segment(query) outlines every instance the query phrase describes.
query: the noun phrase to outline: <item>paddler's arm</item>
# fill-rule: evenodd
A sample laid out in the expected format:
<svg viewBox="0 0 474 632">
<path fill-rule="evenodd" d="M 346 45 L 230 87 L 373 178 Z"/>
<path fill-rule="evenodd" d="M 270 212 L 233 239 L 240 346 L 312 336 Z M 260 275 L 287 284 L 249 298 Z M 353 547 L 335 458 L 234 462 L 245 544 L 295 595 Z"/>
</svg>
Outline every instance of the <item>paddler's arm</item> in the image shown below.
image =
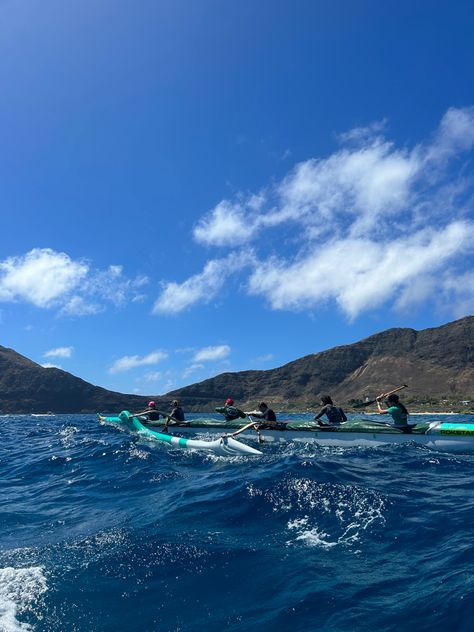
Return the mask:
<svg viewBox="0 0 474 632">
<path fill-rule="evenodd" d="M 320 411 L 314 418 L 315 421 L 319 420 L 326 412 L 326 406 L 324 406 Z"/>
<path fill-rule="evenodd" d="M 376 401 L 378 409 L 378 411 L 380 414 L 384 414 L 389 412 L 388 409 L 382 409 L 381 407 L 379 398 L 377 398 Z"/>
</svg>

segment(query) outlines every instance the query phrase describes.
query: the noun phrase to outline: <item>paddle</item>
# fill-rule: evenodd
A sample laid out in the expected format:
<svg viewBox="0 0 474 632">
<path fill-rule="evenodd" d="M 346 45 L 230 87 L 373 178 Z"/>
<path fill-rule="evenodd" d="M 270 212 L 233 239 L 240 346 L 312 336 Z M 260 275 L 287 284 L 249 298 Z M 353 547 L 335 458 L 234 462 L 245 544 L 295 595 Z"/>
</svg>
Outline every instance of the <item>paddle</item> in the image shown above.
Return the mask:
<svg viewBox="0 0 474 632">
<path fill-rule="evenodd" d="M 164 428 L 166 428 L 171 421 L 174 425 L 187 425 L 191 422 L 183 422 L 178 420 L 167 413 L 154 408 L 154 411 L 166 419 Z M 158 420 L 151 420 L 147 418 L 147 413 L 135 415 L 141 422 L 151 426 L 160 426 L 163 424 Z"/>
<path fill-rule="evenodd" d="M 405 384 L 403 385 L 385 393 L 383 393 L 374 399 L 372 400 L 361 403 L 354 404 L 352 408 L 360 408 L 368 406 L 376 403 L 378 399 L 382 399 L 388 397 L 388 396 L 405 388 L 409 385 Z"/>
<path fill-rule="evenodd" d="M 185 421 L 180 421 L 168 414 L 162 411 L 158 410 L 155 411 L 165 418 L 169 421 L 171 421 L 176 425 L 186 425 L 190 423 Z M 168 425 L 168 424 L 169 423 L 165 424 Z"/>
</svg>

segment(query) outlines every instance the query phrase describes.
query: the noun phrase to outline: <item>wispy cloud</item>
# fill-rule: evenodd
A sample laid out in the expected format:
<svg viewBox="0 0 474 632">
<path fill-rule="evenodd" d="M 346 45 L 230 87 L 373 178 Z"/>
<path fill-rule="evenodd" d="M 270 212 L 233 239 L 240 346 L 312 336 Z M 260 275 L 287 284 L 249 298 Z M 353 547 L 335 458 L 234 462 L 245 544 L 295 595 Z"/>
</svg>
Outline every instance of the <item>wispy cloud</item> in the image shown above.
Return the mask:
<svg viewBox="0 0 474 632">
<path fill-rule="evenodd" d="M 271 361 L 274 359 L 274 355 L 271 353 L 267 353 L 269 354 L 262 355 L 255 358 L 254 360 L 256 363 L 263 364 Z"/>
<path fill-rule="evenodd" d="M 163 395 L 176 388 L 176 384 L 174 380 L 169 378 L 160 390 L 160 393 L 157 394 L 162 395 Z"/>
<path fill-rule="evenodd" d="M 411 150 L 397 147 L 381 135 L 383 125 L 379 124 L 352 130 L 340 138 L 347 146 L 324 159 L 311 159 L 296 165 L 282 181 L 258 193 L 236 201 L 223 200 L 201 220 L 194 232 L 195 240 L 207 245 L 222 246 L 244 243 L 256 239 L 263 230 L 285 224 L 296 224 L 305 229 L 305 239 L 338 233 L 359 236 L 373 229 L 383 233 L 384 222 L 408 222 L 403 231 L 408 233 L 419 206 L 434 200 L 437 209 L 436 198 L 446 185 L 446 178 L 454 175 L 446 170 L 450 160 L 474 146 L 474 107 L 462 109 L 450 109 L 444 116 L 438 129 L 428 143 L 415 145 Z"/>
<path fill-rule="evenodd" d="M 153 314 L 176 314 L 199 302 L 207 303 L 216 297 L 225 284 L 226 278 L 247 266 L 253 261 L 252 253 L 234 253 L 225 258 L 212 260 L 207 263 L 203 271 L 191 277 L 180 284 L 172 282 L 164 284 L 164 288 L 154 305 Z"/>
<path fill-rule="evenodd" d="M 148 382 L 156 382 L 161 380 L 162 378 L 162 373 L 157 371 L 149 371 L 144 374 L 143 379 Z"/>
<path fill-rule="evenodd" d="M 68 347 L 61 347 L 55 348 L 45 352 L 42 357 L 49 358 L 70 358 L 75 350 L 73 346 Z"/>
<path fill-rule="evenodd" d="M 127 371 L 138 367 L 152 365 L 156 364 L 168 357 L 168 353 L 161 351 L 155 351 L 147 355 L 141 357 L 137 355 L 129 356 L 124 356 L 114 362 L 108 371 L 110 374 L 114 374 Z"/>
<path fill-rule="evenodd" d="M 450 311 L 458 318 L 468 314 L 471 315 L 474 313 L 474 271 L 469 271 L 460 275 L 453 275 L 448 272 L 441 277 L 441 279 L 437 279 L 435 284 L 436 290 L 440 292 L 439 297 L 439 306 L 440 310 L 446 311 L 447 306 L 451 307 Z"/>
<path fill-rule="evenodd" d="M 0 302 L 25 302 L 44 309 L 57 309 L 59 314 L 71 316 L 82 316 L 95 314 L 105 309 L 105 304 L 123 305 L 127 300 L 134 300 L 140 296 L 141 289 L 148 281 L 146 277 L 138 277 L 134 279 L 127 279 L 123 274 L 122 267 L 113 265 L 104 270 L 93 269 L 89 263 L 83 260 L 74 260 L 65 253 L 46 248 L 36 248 L 22 256 L 10 257 L 0 262 Z"/>
<path fill-rule="evenodd" d="M 62 371 L 62 367 L 60 365 L 51 363 L 45 363 L 41 365 L 44 368 L 54 368 L 61 369 Z"/>
<path fill-rule="evenodd" d="M 189 377 L 192 374 L 205 368 L 205 365 L 201 363 L 193 363 L 193 364 L 186 368 L 185 369 L 182 374 L 182 378 L 185 379 Z"/>
<path fill-rule="evenodd" d="M 205 362 L 225 359 L 230 355 L 231 349 L 228 345 L 218 345 L 214 346 L 210 346 L 203 348 L 195 353 L 193 359 L 194 363 L 200 363 Z"/>
<path fill-rule="evenodd" d="M 243 267 L 221 264 L 232 260 L 233 253 L 224 259 L 209 261 L 204 271 L 179 284 L 168 283 L 160 300 L 174 312 L 215 297 L 230 276 L 250 268 L 247 282 L 241 285 L 250 294 L 263 297 L 272 309 L 293 310 L 317 309 L 331 301 L 350 318 L 383 305 L 405 310 L 420 301 L 437 301 L 445 291 L 451 295 L 453 312 L 464 312 L 471 305 L 469 292 L 454 291 L 457 282 L 470 277 L 474 264 L 471 245 L 474 234 L 474 176 L 470 162 L 463 162 L 463 156 L 474 148 L 474 107 L 449 109 L 430 138 L 411 147 L 397 146 L 385 137 L 386 121 L 351 130 L 340 136 L 341 147 L 328 157 L 310 159 L 294 166 L 282 180 L 253 194 L 236 196 L 234 200 L 223 200 L 199 221 L 194 231 L 195 240 L 206 246 L 238 247 L 253 241 L 254 252 Z M 434 280 L 434 275 L 446 279 L 441 293 Z"/>
<path fill-rule="evenodd" d="M 97 314 L 105 310 L 105 306 L 93 302 L 81 296 L 74 295 L 67 299 L 59 312 L 61 315 L 70 316 L 87 316 Z"/>
</svg>

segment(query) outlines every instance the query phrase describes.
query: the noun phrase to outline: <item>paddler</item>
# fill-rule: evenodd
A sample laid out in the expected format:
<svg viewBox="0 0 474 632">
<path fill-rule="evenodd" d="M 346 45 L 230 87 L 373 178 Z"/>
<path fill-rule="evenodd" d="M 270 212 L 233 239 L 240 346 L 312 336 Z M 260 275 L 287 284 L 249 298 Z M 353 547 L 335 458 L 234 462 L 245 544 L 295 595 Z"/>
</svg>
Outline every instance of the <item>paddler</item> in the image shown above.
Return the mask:
<svg viewBox="0 0 474 632">
<path fill-rule="evenodd" d="M 225 405 L 221 407 L 216 407 L 215 411 L 224 415 L 226 421 L 232 421 L 239 418 L 246 418 L 246 414 L 238 408 L 234 406 L 234 401 L 232 398 L 228 397 L 225 402 Z"/>
<path fill-rule="evenodd" d="M 273 423 L 277 422 L 276 416 L 273 410 L 269 408 L 265 401 L 258 404 L 258 409 L 253 411 L 248 412 L 244 413 L 248 416 L 256 417 L 267 422 Z"/>
<path fill-rule="evenodd" d="M 172 409 L 170 413 L 170 417 L 177 421 L 182 422 L 186 421 L 185 420 L 184 411 L 180 405 L 178 400 L 173 400 L 171 403 Z"/>
<path fill-rule="evenodd" d="M 405 406 L 399 400 L 399 396 L 395 393 L 387 395 L 385 402 L 388 407 L 384 409 L 381 406 L 380 401 L 382 397 L 376 399 L 379 414 L 390 414 L 393 420 L 393 426 L 407 430 L 412 428 L 408 423 L 408 417 L 409 413 Z"/>
<path fill-rule="evenodd" d="M 329 395 L 325 395 L 321 397 L 321 403 L 322 407 L 318 414 L 315 416 L 314 420 L 317 421 L 320 426 L 337 425 L 348 420 L 342 408 L 334 405 L 332 399 Z M 326 415 L 329 423 L 324 423 L 320 420 L 323 415 Z"/>
<path fill-rule="evenodd" d="M 156 408 L 156 404 L 154 401 L 150 401 L 147 407 L 144 411 L 137 413 L 133 413 L 133 416 L 138 417 L 146 417 L 148 421 L 158 421 L 160 418 L 160 413 Z"/>
</svg>

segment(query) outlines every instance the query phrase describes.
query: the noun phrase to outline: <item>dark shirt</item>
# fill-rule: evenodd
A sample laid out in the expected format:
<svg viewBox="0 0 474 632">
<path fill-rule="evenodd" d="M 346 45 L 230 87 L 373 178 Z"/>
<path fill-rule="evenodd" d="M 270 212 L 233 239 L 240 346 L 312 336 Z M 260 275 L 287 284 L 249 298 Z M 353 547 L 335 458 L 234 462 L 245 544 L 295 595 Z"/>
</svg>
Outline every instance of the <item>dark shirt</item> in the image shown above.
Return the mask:
<svg viewBox="0 0 474 632">
<path fill-rule="evenodd" d="M 183 410 L 180 406 L 178 406 L 173 408 L 170 414 L 171 417 L 178 421 L 185 421 L 185 418 Z"/>
<path fill-rule="evenodd" d="M 315 417 L 314 419 L 318 420 L 324 415 L 326 415 L 328 419 L 330 424 L 334 424 L 344 422 L 348 420 L 342 408 L 330 404 L 326 404 Z"/>
<path fill-rule="evenodd" d="M 148 418 L 148 420 L 153 421 L 157 421 L 160 419 L 160 415 L 156 410 L 150 409 L 146 414 Z"/>
<path fill-rule="evenodd" d="M 276 416 L 273 410 L 269 408 L 268 407 L 265 411 L 261 411 L 258 413 L 252 413 L 252 416 L 258 417 L 260 419 L 271 422 L 275 422 L 277 421 Z"/>
</svg>

